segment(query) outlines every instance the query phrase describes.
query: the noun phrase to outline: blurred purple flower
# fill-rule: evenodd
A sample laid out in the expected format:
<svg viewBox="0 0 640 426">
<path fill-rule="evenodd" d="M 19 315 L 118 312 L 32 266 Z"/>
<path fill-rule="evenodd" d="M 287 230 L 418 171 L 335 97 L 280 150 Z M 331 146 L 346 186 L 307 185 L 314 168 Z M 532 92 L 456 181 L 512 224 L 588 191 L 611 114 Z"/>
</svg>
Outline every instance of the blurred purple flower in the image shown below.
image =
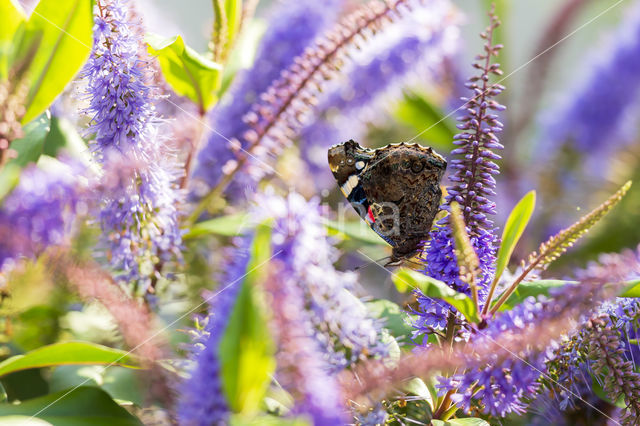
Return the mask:
<svg viewBox="0 0 640 426">
<path fill-rule="evenodd" d="M 274 219 L 272 239 L 272 247 L 274 258 L 280 260 L 285 266 L 281 279 L 287 282 L 288 286 L 299 286 L 305 299 L 304 308 L 312 325 L 314 338 L 325 353 L 333 372 L 339 371 L 366 357 L 387 357 L 389 348 L 382 342 L 381 323 L 370 317 L 365 306 L 352 292 L 357 289 L 357 275 L 352 272 L 339 272 L 332 266 L 338 255 L 337 250 L 329 243 L 317 200 L 306 201 L 301 195 L 293 193 L 284 198 L 268 191 L 257 195 L 254 215 L 259 220 Z"/>
<path fill-rule="evenodd" d="M 316 179 L 321 179 L 319 186 L 327 186 L 332 179 L 326 164 L 326 149 L 341 140 L 356 139 L 366 131 L 366 122 L 376 122 L 385 117 L 376 113 L 403 95 L 401 88 L 413 81 L 423 83 L 441 78 L 443 61 L 455 54 L 459 37 L 458 21 L 460 16 L 448 0 L 434 0 L 415 6 L 411 14 L 395 23 L 371 39 L 362 49 L 354 53 L 344 71 L 344 77 L 336 80 L 323 92 L 327 93 L 320 100 L 316 119 L 301 131 L 301 147 L 302 153 Z"/>
<path fill-rule="evenodd" d="M 84 167 L 72 160 L 53 164 L 45 170 L 32 165 L 25 168 L 20 177 L 20 182 L 2 202 L 0 208 L 0 271 L 10 266 L 21 257 L 35 257 L 48 247 L 66 244 L 73 229 L 74 220 L 78 214 L 86 214 L 87 204 L 82 200 L 87 183 L 80 177 L 84 172 Z"/>
<path fill-rule="evenodd" d="M 590 63 L 583 67 L 588 70 L 584 80 L 566 94 L 566 101 L 546 115 L 546 127 L 542 133 L 540 149 L 541 158 L 545 161 L 567 143 L 584 154 L 591 161 L 588 165 L 589 174 L 600 173 L 606 169 L 602 167 L 603 156 L 634 140 L 637 133 L 637 115 L 640 103 L 640 4 L 636 4 L 628 9 L 620 26 L 612 35 L 609 43 L 597 51 Z"/>
<path fill-rule="evenodd" d="M 504 312 L 489 320 L 487 326 L 471 333 L 469 341 L 472 347 L 484 348 L 496 346 L 491 358 L 479 364 L 470 349 L 467 363 L 469 367 L 466 371 L 441 379 L 438 386 L 441 393 L 452 392 L 451 400 L 468 412 L 479 405 L 484 413 L 502 417 L 510 413 L 524 414 L 528 405 L 542 385 L 542 372 L 548 372 L 549 363 L 557 362 L 562 336 L 553 336 L 555 340 L 544 348 L 527 348 L 517 353 L 493 344 L 508 334 L 521 335 L 529 331 L 545 333 L 545 322 L 575 323 L 574 330 L 580 330 L 578 334 L 585 332 L 579 328 L 589 325 L 603 303 L 615 296 L 620 287 L 612 289 L 604 284 L 611 283 L 619 284 L 624 281 L 627 271 L 640 271 L 640 263 L 636 257 L 625 253 L 616 264 L 602 264 L 577 273 L 580 283 L 568 285 L 550 290 L 550 297 L 539 296 L 537 300 L 530 296 L 511 310 Z M 564 375 L 555 381 L 566 391 L 564 386 L 577 381 L 571 377 Z M 578 349 L 575 356 L 576 360 L 587 354 Z M 600 356 L 592 362 L 597 363 L 610 357 Z M 584 370 L 578 369 L 579 379 L 584 379 Z M 581 324 L 576 321 L 581 318 L 587 319 Z M 575 350 L 576 346 L 572 345 L 570 350 Z M 614 353 L 620 349 L 613 348 Z"/>
<path fill-rule="evenodd" d="M 313 425 L 324 425 L 328 426 L 346 423 L 345 410 L 340 397 L 340 391 L 334 376 L 328 373 L 330 367 L 324 354 L 324 349 L 314 337 L 314 326 L 309 315 L 301 308 L 306 304 L 303 290 L 295 280 L 287 279 L 292 270 L 286 262 L 275 260 L 272 264 L 272 275 L 267 287 L 272 297 L 273 322 L 278 336 L 279 350 L 277 354 L 278 376 L 280 384 L 292 394 L 296 403 L 293 412 L 310 415 Z"/>
<path fill-rule="evenodd" d="M 492 44 L 492 35 L 497 21 L 492 16 L 492 24 L 481 36 L 486 40 L 484 54 L 477 57 L 474 67 L 480 71 L 479 75 L 471 78 L 466 86 L 472 91 L 472 98 L 461 98 L 465 103 L 464 114 L 458 118 L 458 128 L 464 131 L 454 137 L 454 144 L 458 146 L 450 155 L 459 157 L 451 160 L 450 164 L 454 171 L 449 179 L 452 183 L 448 188 L 443 209 L 448 210 L 451 203 L 455 201 L 460 205 L 471 242 L 479 259 L 482 276 L 478 283 L 480 300 L 486 296 L 487 287 L 493 277 L 497 238 L 494 234 L 493 223 L 487 216 L 495 214 L 495 203 L 489 199 L 495 195 L 496 176 L 500 169 L 494 161 L 501 158 L 492 151 L 504 149 L 495 135 L 502 131 L 503 125 L 499 122 L 497 113 L 506 109 L 493 99 L 502 92 L 504 86 L 489 83 L 490 75 L 502 75 L 498 63 L 491 64 L 491 56 L 496 56 L 501 47 Z M 455 257 L 452 233 L 447 216 L 439 221 L 431 232 L 427 245 L 424 273 L 446 283 L 457 291 L 469 293 L 468 285 L 460 280 L 457 262 Z M 419 308 L 416 312 L 414 337 L 445 327 L 450 307 L 439 301 L 435 301 L 417 292 Z"/>
<path fill-rule="evenodd" d="M 168 150 L 160 128 L 161 122 L 156 114 L 154 104 L 156 96 L 148 83 L 149 79 L 147 63 L 140 58 L 141 36 L 137 25 L 129 19 L 126 0 L 98 1 L 94 29 L 94 48 L 84 72 L 88 82 L 87 92 L 90 102 L 87 112 L 92 117 L 88 133 L 95 136 L 94 155 L 102 163 L 104 175 L 98 196 L 102 200 L 100 218 L 103 235 L 109 248 L 108 256 L 118 278 L 125 281 L 137 280 L 143 293 L 157 273 L 156 265 L 180 255 L 181 234 L 177 222 L 177 207 L 181 197 L 175 185 L 177 170 L 174 156 Z"/>
<path fill-rule="evenodd" d="M 220 282 L 221 287 L 216 292 L 205 297 L 209 302 L 209 313 L 203 322 L 203 329 L 195 332 L 196 337 L 191 348 L 190 358 L 194 363 L 189 377 L 180 385 L 177 412 L 179 423 L 186 426 L 203 426 L 227 424 L 230 411 L 222 389 L 219 355 L 219 345 L 226 328 L 236 300 L 242 285 L 242 280 L 246 274 L 248 259 L 248 239 L 243 238 L 236 249 L 230 250 L 227 256 L 230 260 L 223 278 Z"/>
<path fill-rule="evenodd" d="M 261 93 L 265 91 L 306 47 L 311 45 L 314 39 L 333 23 L 341 9 L 343 0 L 287 0 L 274 10 L 267 30 L 258 48 L 257 55 L 251 69 L 239 72 L 231 87 L 212 112 L 210 118 L 211 126 L 214 130 L 198 155 L 198 163 L 194 172 L 196 197 L 201 197 L 218 184 L 223 176 L 223 169 L 226 164 L 235 161 L 236 155 L 229 141 L 244 141 L 243 134 L 250 128 L 242 119 L 251 109 Z M 242 199 L 246 187 L 252 187 L 254 183 L 250 177 L 239 175 L 227 191 L 230 196 Z"/>
</svg>

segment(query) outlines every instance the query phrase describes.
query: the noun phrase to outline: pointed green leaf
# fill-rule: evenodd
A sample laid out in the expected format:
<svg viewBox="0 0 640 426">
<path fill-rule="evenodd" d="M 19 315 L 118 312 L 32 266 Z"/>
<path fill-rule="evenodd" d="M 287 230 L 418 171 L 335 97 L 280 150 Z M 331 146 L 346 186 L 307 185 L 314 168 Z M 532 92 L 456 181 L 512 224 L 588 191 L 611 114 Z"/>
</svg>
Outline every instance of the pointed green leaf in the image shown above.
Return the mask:
<svg viewBox="0 0 640 426">
<path fill-rule="evenodd" d="M 23 167 L 30 163 L 36 163 L 43 153 L 45 140 L 47 135 L 50 130 L 50 113 L 47 111 L 26 125 L 23 129 L 24 135 L 21 139 L 17 139 L 12 142 L 10 147 L 17 152 L 17 157 L 9 161 L 9 164 L 14 164 L 18 166 Z"/>
<path fill-rule="evenodd" d="M 19 182 L 20 173 L 21 169 L 18 165 L 12 164 L 8 164 L 0 170 L 0 205 L 4 197 L 10 193 Z"/>
<path fill-rule="evenodd" d="M 25 35 L 27 39 L 37 34 L 43 35 L 27 71 L 29 90 L 26 105 L 26 112 L 21 123 L 28 123 L 44 111 L 64 89 L 84 64 L 90 52 L 92 44 L 93 10 L 93 0 L 41 0 L 28 21 Z M 24 48 L 30 48 L 28 43 Z"/>
<path fill-rule="evenodd" d="M 0 404 L 0 416 L 25 416 L 34 417 L 55 426 L 81 426 L 85 425 L 108 426 L 142 426 L 141 422 L 110 398 L 108 394 L 98 388 L 85 386 L 50 394 L 45 396 L 24 401 L 19 404 Z"/>
<path fill-rule="evenodd" d="M 330 235 L 335 236 L 346 237 L 360 241 L 368 244 L 377 245 L 386 245 L 387 243 L 378 235 L 363 221 L 339 221 L 327 220 L 326 225 Z"/>
<path fill-rule="evenodd" d="M 21 355 L 14 356 L 5 360 L 0 363 L 0 377 L 14 372 L 29 369 L 65 365 L 77 365 L 82 364 L 105 365 L 117 365 L 132 368 L 138 368 L 139 365 L 134 356 L 127 352 L 88 342 L 65 342 L 44 346 Z"/>
<path fill-rule="evenodd" d="M 559 280 L 537 280 L 539 281 L 524 282 L 519 284 L 516 290 L 498 310 L 499 311 L 504 311 L 513 309 L 514 307 L 523 302 L 526 298 L 531 296 L 536 297 L 540 295 L 548 296 L 551 289 L 563 286 L 567 284 L 576 284 L 576 282 Z"/>
<path fill-rule="evenodd" d="M 367 309 L 371 317 L 384 320 L 384 327 L 389 330 L 390 334 L 395 338 L 402 342 L 408 342 L 414 329 L 407 321 L 408 315 L 400 306 L 386 299 L 380 299 L 365 303 Z"/>
<path fill-rule="evenodd" d="M 217 93 L 220 87 L 222 75 L 222 66 L 207 59 L 185 44 L 181 36 L 175 36 L 171 38 L 164 38 L 154 34 L 146 35 L 149 53 L 157 57 L 164 77 L 167 82 L 177 94 L 187 97 L 199 106 L 201 112 L 207 111 L 217 100 Z"/>
<path fill-rule="evenodd" d="M 404 292 L 409 288 L 414 289 L 418 289 L 426 296 L 431 298 L 443 300 L 455 308 L 470 322 L 479 322 L 478 313 L 474 303 L 467 295 L 458 292 L 449 287 L 443 282 L 413 270 L 404 268 L 393 274 L 392 280 L 400 292 Z"/>
<path fill-rule="evenodd" d="M 211 234 L 225 236 L 237 236 L 246 233 L 249 229 L 250 219 L 248 215 L 244 213 L 232 214 L 234 215 L 223 216 L 197 223 L 191 227 L 183 237 L 185 239 L 189 239 Z"/>
<path fill-rule="evenodd" d="M 62 117 L 53 116 L 51 119 L 51 128 L 45 139 L 43 153 L 54 158 L 62 148 L 66 153 L 70 153 L 76 157 L 82 157 L 91 158 L 87 145 L 74 126 L 66 119 Z"/>
<path fill-rule="evenodd" d="M 259 284 L 263 281 L 268 270 L 268 261 L 271 255 L 271 228 L 264 224 L 257 227 L 251 251 L 251 256 L 244 279 L 234 284 L 241 286 L 219 346 L 223 388 L 229 404 L 233 412 L 252 414 L 257 411 L 271 379 L 271 375 L 275 368 L 274 347 L 267 321 L 262 290 Z"/>
<path fill-rule="evenodd" d="M 621 292 L 620 297 L 640 297 L 640 280 L 632 280 L 628 282 L 627 282 L 622 293 Z"/>
<path fill-rule="evenodd" d="M 13 46 L 13 39 L 16 32 L 21 23 L 25 22 L 26 16 L 20 4 L 15 0 L 0 0 L 0 82 L 8 77 L 9 65 L 9 59 Z"/>
<path fill-rule="evenodd" d="M 395 117 L 401 122 L 410 126 L 418 132 L 422 132 L 419 137 L 423 140 L 428 141 L 432 147 L 449 148 L 457 131 L 454 124 L 446 118 L 446 114 L 433 102 L 421 94 L 415 93 L 405 93 L 405 97 L 398 105 L 395 111 Z"/>
<path fill-rule="evenodd" d="M 514 249 L 529 221 L 534 210 L 536 199 L 536 195 L 535 191 L 530 191 L 520 200 L 511 212 L 504 227 L 500 248 L 497 255 L 496 270 L 494 281 L 498 281 L 508 264 Z"/>
</svg>

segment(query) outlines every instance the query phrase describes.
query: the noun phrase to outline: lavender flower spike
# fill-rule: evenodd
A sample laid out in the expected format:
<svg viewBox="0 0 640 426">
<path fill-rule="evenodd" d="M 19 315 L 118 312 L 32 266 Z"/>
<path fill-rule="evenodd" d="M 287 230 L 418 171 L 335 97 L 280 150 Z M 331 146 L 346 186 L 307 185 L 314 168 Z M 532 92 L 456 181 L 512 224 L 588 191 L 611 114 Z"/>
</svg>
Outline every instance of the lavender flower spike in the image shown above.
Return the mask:
<svg viewBox="0 0 640 426">
<path fill-rule="evenodd" d="M 192 347 L 191 359 L 194 363 L 189 378 L 181 384 L 177 411 L 179 423 L 186 426 L 199 426 L 222 425 L 227 424 L 230 411 L 223 392 L 220 374 L 219 345 L 227 325 L 238 294 L 242 286 L 241 280 L 246 274 L 248 260 L 247 245 L 249 240 L 244 238 L 237 249 L 231 250 L 228 256 L 231 260 L 224 277 L 220 282 L 224 287 L 210 297 L 209 315 L 205 318 L 203 331 L 195 332 L 197 336 Z"/>
<path fill-rule="evenodd" d="M 326 231 L 320 214 L 318 200 L 306 201 L 301 195 L 293 193 L 284 198 L 269 191 L 257 195 L 254 216 L 260 220 L 273 219 L 272 250 L 274 257 L 285 265 L 282 275 L 289 285 L 299 287 L 305 300 L 306 314 L 312 326 L 313 337 L 323 350 L 333 372 L 337 372 L 367 357 L 385 358 L 388 354 L 388 348 L 382 341 L 382 324 L 371 318 L 362 302 L 351 293 L 357 289 L 357 277 L 354 273 L 337 271 L 332 264 L 337 259 L 337 251 L 327 240 Z"/>
<path fill-rule="evenodd" d="M 0 273 L 9 269 L 21 257 L 31 257 L 39 255 L 47 247 L 61 245 L 67 242 L 73 228 L 74 220 L 77 214 L 86 213 L 87 205 L 82 201 L 87 184 L 80 177 L 85 170 L 80 164 L 72 161 L 65 161 L 65 163 L 51 164 L 48 169 L 44 170 L 33 165 L 26 168 L 20 177 L 20 183 L 3 201 L 0 207 Z"/>
<path fill-rule="evenodd" d="M 443 209 L 448 210 L 450 203 L 456 201 L 461 207 L 468 234 L 478 257 L 482 274 L 478 283 L 480 300 L 486 297 L 487 287 L 493 277 L 497 238 L 494 234 L 493 223 L 488 217 L 495 214 L 495 204 L 491 199 L 495 194 L 495 177 L 499 172 L 499 166 L 493 161 L 501 158 L 492 151 L 504 149 L 496 136 L 504 127 L 498 120 L 498 113 L 506 108 L 493 99 L 505 89 L 502 85 L 488 83 L 491 75 L 502 75 L 499 64 L 491 62 L 492 57 L 497 55 L 502 46 L 492 44 L 493 31 L 499 24 L 496 17 L 491 14 L 491 25 L 480 36 L 486 40 L 484 54 L 479 56 L 473 65 L 480 73 L 470 79 L 466 86 L 472 91 L 472 98 L 461 98 L 465 103 L 464 114 L 458 117 L 458 128 L 464 131 L 455 137 L 454 144 L 459 146 L 450 153 L 456 157 L 449 162 L 454 172 L 449 178 L 452 183 L 448 188 Z M 457 262 L 455 257 L 452 233 L 447 216 L 439 222 L 431 232 L 426 249 L 426 265 L 423 273 L 446 283 L 457 291 L 469 293 L 468 285 L 460 280 Z M 449 306 L 438 304 L 418 292 L 418 317 L 414 323 L 416 329 L 415 336 L 444 328 L 450 311 Z"/>
<path fill-rule="evenodd" d="M 87 91 L 90 102 L 87 111 L 91 118 L 89 133 L 95 136 L 94 155 L 102 164 L 104 175 L 97 196 L 101 201 L 100 221 L 109 260 L 118 277 L 123 281 L 138 280 L 139 288 L 143 293 L 157 276 L 162 263 L 179 256 L 181 234 L 177 224 L 177 207 L 181 197 L 175 184 L 177 176 L 174 157 L 168 151 L 159 128 L 161 123 L 156 113 L 154 104 L 156 96 L 148 81 L 146 62 L 139 57 L 141 46 L 141 35 L 136 24 L 129 20 L 126 0 L 98 0 L 94 31 L 94 47 L 84 73 L 88 81 Z"/>
<path fill-rule="evenodd" d="M 250 127 L 242 120 L 261 94 L 280 76 L 281 71 L 287 69 L 295 57 L 303 53 L 304 49 L 335 20 L 344 0 L 286 0 L 274 11 L 267 30 L 258 48 L 258 54 L 251 69 L 239 72 L 232 86 L 212 112 L 210 119 L 212 128 L 216 130 L 210 136 L 208 141 L 202 148 L 198 156 L 198 163 L 194 172 L 196 196 L 201 197 L 210 189 L 216 186 L 224 175 L 223 170 L 224 166 L 236 160 L 236 154 L 229 141 L 245 141 L 243 135 Z M 230 196 L 243 197 L 245 186 L 251 185 L 252 179 L 243 180 L 238 176 L 240 182 L 232 184 L 232 188 L 226 192 Z"/>
<path fill-rule="evenodd" d="M 640 4 L 635 4 L 625 13 L 626 17 L 618 29 L 612 34 L 608 44 L 598 51 L 586 68 L 588 73 L 578 87 L 572 88 L 570 95 L 561 107 L 550 113 L 546 118 L 546 128 L 541 139 L 544 143 L 537 152 L 555 152 L 565 143 L 570 142 L 576 149 L 589 153 L 588 157 L 597 167 L 586 167 L 590 174 L 602 169 L 601 164 L 603 156 L 620 147 L 621 143 L 635 142 L 640 89 Z"/>
</svg>

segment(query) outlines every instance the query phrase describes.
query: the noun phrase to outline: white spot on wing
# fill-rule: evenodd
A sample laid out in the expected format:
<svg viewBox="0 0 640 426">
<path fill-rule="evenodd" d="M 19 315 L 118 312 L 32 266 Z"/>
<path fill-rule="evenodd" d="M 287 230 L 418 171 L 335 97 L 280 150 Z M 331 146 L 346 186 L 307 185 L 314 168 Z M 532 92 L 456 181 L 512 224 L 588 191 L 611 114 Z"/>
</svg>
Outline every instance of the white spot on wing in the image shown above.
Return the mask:
<svg viewBox="0 0 640 426">
<path fill-rule="evenodd" d="M 357 170 L 361 170 L 363 169 L 365 165 L 364 161 L 360 161 L 356 162 L 355 166 Z"/>
<path fill-rule="evenodd" d="M 354 188 L 358 185 L 359 181 L 358 177 L 354 175 L 351 175 L 347 181 L 341 186 L 341 189 L 344 195 L 348 198 Z"/>
</svg>

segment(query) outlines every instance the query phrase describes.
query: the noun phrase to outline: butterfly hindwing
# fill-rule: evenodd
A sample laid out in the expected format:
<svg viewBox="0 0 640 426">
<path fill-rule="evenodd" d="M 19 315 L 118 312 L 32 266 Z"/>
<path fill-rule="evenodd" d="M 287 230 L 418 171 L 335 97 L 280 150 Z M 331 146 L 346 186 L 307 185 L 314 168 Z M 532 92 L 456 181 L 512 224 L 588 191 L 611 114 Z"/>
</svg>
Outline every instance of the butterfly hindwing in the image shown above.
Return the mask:
<svg viewBox="0 0 640 426">
<path fill-rule="evenodd" d="M 426 240 L 433 221 L 438 211 L 441 195 L 440 184 L 447 162 L 430 148 L 414 144 L 397 144 L 374 150 L 364 148 L 352 140 L 329 149 L 329 164 L 342 192 L 358 213 L 371 227 L 379 235 L 393 247 L 392 261 L 409 257 L 419 250 L 422 242 Z"/>
</svg>

